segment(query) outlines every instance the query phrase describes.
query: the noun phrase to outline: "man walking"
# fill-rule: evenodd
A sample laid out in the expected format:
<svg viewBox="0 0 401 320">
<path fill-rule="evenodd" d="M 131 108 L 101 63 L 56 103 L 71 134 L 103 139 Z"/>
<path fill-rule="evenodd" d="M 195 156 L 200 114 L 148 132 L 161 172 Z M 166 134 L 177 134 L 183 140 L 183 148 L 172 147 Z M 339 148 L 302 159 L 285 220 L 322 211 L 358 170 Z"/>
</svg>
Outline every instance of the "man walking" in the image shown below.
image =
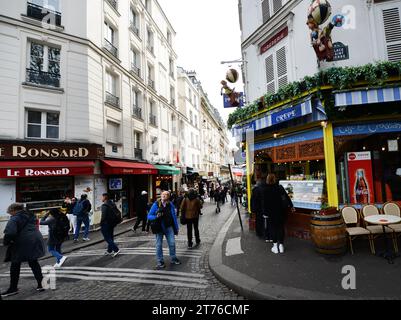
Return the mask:
<svg viewBox="0 0 401 320">
<path fill-rule="evenodd" d="M 148 195 L 147 191 L 142 191 L 141 195 L 138 200 L 136 208 L 137 218 L 137 219 L 136 223 L 132 229 L 135 233 L 140 224 L 142 221 L 142 232 L 146 232 L 145 231 L 147 220 L 147 213 L 148 199 Z M 149 227 L 148 230 L 149 232 Z"/>
<path fill-rule="evenodd" d="M 197 196 L 196 191 L 190 188 L 188 195 L 182 203 L 181 208 L 181 214 L 185 216 L 185 220 L 187 221 L 187 228 L 188 246 L 189 250 L 193 246 L 192 237 L 192 226 L 194 227 L 196 246 L 198 246 L 201 242 L 198 228 L 199 222 L 199 217 L 201 210 L 202 206 L 201 202 Z"/>
<path fill-rule="evenodd" d="M 80 201 L 75 205 L 73 213 L 77 218 L 77 223 L 75 232 L 74 237 L 74 242 L 78 242 L 79 235 L 82 223 L 84 223 L 84 230 L 83 241 L 91 241 L 88 237 L 89 233 L 89 227 L 90 223 L 89 214 L 91 210 L 91 204 L 89 200 L 87 198 L 87 194 L 82 194 L 81 197 Z"/>
<path fill-rule="evenodd" d="M 114 202 L 110 199 L 109 194 L 105 193 L 102 196 L 102 201 L 103 203 L 101 207 L 102 214 L 100 223 L 101 227 L 101 231 L 104 238 L 108 245 L 107 252 L 106 250 L 105 255 L 112 255 L 112 257 L 116 257 L 120 252 L 120 250 L 114 241 L 114 229 L 119 222 L 121 222 L 122 217 L 121 217 L 121 213 L 117 212 L 118 210 Z M 117 213 L 120 217 L 120 218 L 117 217 Z"/>
<path fill-rule="evenodd" d="M 151 224 L 152 231 L 156 236 L 156 250 L 157 264 L 156 268 L 160 270 L 166 267 L 165 266 L 163 255 L 163 237 L 165 236 L 168 242 L 171 264 L 176 265 L 180 265 L 181 263 L 176 256 L 175 235 L 178 235 L 179 228 L 178 226 L 176 214 L 174 206 L 169 200 L 170 194 L 166 191 L 161 194 L 161 200 L 156 201 L 153 205 L 148 215 L 148 219 Z"/>
</svg>

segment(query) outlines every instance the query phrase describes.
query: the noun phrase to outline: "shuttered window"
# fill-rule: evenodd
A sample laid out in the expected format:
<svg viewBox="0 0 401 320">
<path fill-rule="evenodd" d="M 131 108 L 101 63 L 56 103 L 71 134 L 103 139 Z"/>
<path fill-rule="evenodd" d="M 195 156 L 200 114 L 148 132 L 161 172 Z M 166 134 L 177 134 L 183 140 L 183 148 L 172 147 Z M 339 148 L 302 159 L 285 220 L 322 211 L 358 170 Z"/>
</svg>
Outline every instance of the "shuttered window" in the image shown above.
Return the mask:
<svg viewBox="0 0 401 320">
<path fill-rule="evenodd" d="M 272 54 L 268 56 L 265 61 L 266 72 L 267 92 L 268 93 L 275 93 L 275 78 L 274 65 L 273 54 Z"/>
<path fill-rule="evenodd" d="M 263 0 L 262 3 L 262 7 L 263 23 L 264 23 L 269 20 L 271 16 L 270 11 L 270 0 Z"/>
<path fill-rule="evenodd" d="M 282 6 L 282 0 L 272 0 L 273 8 L 273 12 L 276 13 Z"/>
<path fill-rule="evenodd" d="M 280 88 L 288 84 L 287 69 L 286 51 L 286 47 L 281 47 L 276 53 L 277 74 L 278 82 L 278 88 Z"/>
<path fill-rule="evenodd" d="M 271 94 L 275 93 L 280 88 L 288 84 L 288 74 L 286 54 L 286 47 L 284 46 L 271 54 L 265 59 L 266 75 L 267 93 Z"/>
<path fill-rule="evenodd" d="M 385 35 L 387 51 L 388 59 L 390 61 L 401 61 L 401 26 L 400 11 L 400 7 L 396 7 L 394 8 L 386 9 L 382 11 Z"/>
</svg>

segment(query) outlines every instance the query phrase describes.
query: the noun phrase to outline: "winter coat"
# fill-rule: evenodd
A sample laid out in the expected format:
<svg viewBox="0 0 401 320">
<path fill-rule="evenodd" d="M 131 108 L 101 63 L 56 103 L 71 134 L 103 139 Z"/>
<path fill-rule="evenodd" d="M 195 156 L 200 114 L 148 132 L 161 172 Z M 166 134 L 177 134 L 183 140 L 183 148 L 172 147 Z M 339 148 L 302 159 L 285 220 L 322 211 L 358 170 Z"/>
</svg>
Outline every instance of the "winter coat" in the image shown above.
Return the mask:
<svg viewBox="0 0 401 320">
<path fill-rule="evenodd" d="M 48 244 L 50 246 L 55 246 L 62 243 L 64 241 L 57 240 L 55 235 L 55 231 L 54 230 L 57 222 L 55 218 L 53 216 L 49 216 L 45 215 L 40 221 L 40 225 L 47 225 L 49 229 Z"/>
<path fill-rule="evenodd" d="M 114 227 L 112 221 L 112 216 L 116 213 L 114 213 L 112 208 L 116 207 L 115 203 L 111 200 L 107 200 L 106 202 L 102 204 L 101 209 L 102 215 L 101 213 L 101 218 L 100 225 L 103 226 L 110 226 Z"/>
<path fill-rule="evenodd" d="M 183 201 L 180 208 L 181 212 L 181 214 L 185 214 L 185 218 L 188 219 L 195 219 L 199 218 L 199 215 L 202 207 L 202 203 L 201 202 L 197 196 L 196 193 L 192 194 L 190 193 Z"/>
<path fill-rule="evenodd" d="M 8 246 L 5 262 L 9 262 L 9 261 L 17 263 L 37 260 L 45 255 L 45 248 L 43 236 L 36 227 L 36 219 L 34 215 L 23 210 L 19 212 L 14 216 L 12 216 L 8 222 L 4 231 L 4 237 L 3 242 L 5 246 Z"/>
<path fill-rule="evenodd" d="M 136 206 L 136 212 L 138 217 L 145 218 L 147 214 L 148 198 L 148 196 L 146 195 L 141 195 L 138 199 Z"/>
<path fill-rule="evenodd" d="M 272 185 L 267 185 L 265 195 L 266 210 L 270 221 L 275 224 L 284 224 L 286 216 L 285 211 L 282 204 L 282 192 L 279 185 L 276 184 Z"/>
<path fill-rule="evenodd" d="M 159 205 L 157 200 L 152 206 L 148 215 L 148 221 L 152 222 L 153 221 L 157 219 L 161 219 L 161 223 L 162 229 L 164 234 L 166 234 L 166 227 L 164 222 L 162 218 L 161 217 L 157 218 L 157 214 L 159 210 Z M 173 204 L 174 203 L 168 202 L 170 206 L 170 211 L 171 217 L 168 218 L 172 218 L 173 225 L 172 226 L 174 230 L 175 235 L 178 235 L 179 227 L 175 211 L 175 208 Z"/>
</svg>

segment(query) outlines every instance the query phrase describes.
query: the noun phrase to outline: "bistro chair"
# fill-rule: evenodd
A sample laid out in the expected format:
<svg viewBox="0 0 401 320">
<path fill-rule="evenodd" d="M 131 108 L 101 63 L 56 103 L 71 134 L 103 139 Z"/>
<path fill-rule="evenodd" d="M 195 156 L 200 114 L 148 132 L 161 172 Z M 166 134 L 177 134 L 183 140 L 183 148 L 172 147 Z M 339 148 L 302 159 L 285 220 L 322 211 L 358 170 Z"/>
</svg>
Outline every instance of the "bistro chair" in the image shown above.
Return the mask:
<svg viewBox="0 0 401 320">
<path fill-rule="evenodd" d="M 375 206 L 370 204 L 362 207 L 361 213 L 361 217 L 363 220 L 365 225 L 365 228 L 371 232 L 372 239 L 374 242 L 374 239 L 383 234 L 385 236 L 383 232 L 383 227 L 380 225 L 369 225 L 364 219 L 366 217 L 373 215 L 380 215 L 380 210 Z M 391 234 L 391 237 L 393 241 L 394 249 L 397 250 L 396 240 L 395 239 L 393 229 L 392 229 L 385 225 L 384 229 L 386 234 Z"/>
<path fill-rule="evenodd" d="M 354 207 L 350 206 L 345 206 L 341 211 L 342 216 L 346 225 L 346 229 L 348 236 L 350 247 L 351 253 L 354 254 L 353 246 L 352 241 L 359 236 L 367 236 L 370 246 L 371 253 L 375 255 L 375 250 L 371 232 L 365 228 L 359 226 L 358 212 Z M 347 226 L 350 225 L 350 227 Z"/>
<path fill-rule="evenodd" d="M 387 215 L 391 215 L 399 217 L 401 216 L 401 210 L 399 206 L 396 203 L 392 202 L 386 202 L 383 206 L 383 213 Z M 393 231 L 395 236 L 396 252 L 398 252 L 398 247 L 397 238 L 401 236 L 401 223 L 397 223 L 399 224 L 390 224 L 389 226 Z"/>
</svg>

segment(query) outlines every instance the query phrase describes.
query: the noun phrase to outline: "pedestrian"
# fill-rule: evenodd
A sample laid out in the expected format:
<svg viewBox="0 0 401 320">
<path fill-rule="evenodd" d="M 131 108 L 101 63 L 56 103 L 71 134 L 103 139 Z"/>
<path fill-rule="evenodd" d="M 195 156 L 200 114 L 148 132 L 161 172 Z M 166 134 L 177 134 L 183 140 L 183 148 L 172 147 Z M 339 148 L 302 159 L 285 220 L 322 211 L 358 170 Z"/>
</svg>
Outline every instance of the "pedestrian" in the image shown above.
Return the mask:
<svg viewBox="0 0 401 320">
<path fill-rule="evenodd" d="M 239 204 L 242 205 L 242 202 L 243 192 L 241 184 L 238 184 L 237 188 L 236 192 L 237 190 L 237 196 L 239 200 Z"/>
<path fill-rule="evenodd" d="M 69 219 L 62 213 L 58 209 L 54 208 L 49 211 L 44 215 L 40 221 L 40 225 L 47 225 L 49 229 L 48 236 L 48 250 L 51 255 L 56 258 L 56 263 L 53 268 L 60 268 L 68 257 L 63 255 L 61 247 L 64 241 L 67 239 L 70 227 Z"/>
<path fill-rule="evenodd" d="M 84 223 L 84 230 L 83 241 L 91 241 L 88 237 L 89 233 L 89 227 L 90 223 L 89 214 L 91 210 L 91 204 L 89 200 L 87 199 L 87 195 L 82 193 L 80 201 L 75 205 L 73 213 L 77 218 L 77 223 L 75 232 L 74 237 L 74 242 L 78 242 L 79 235 L 82 223 Z"/>
<path fill-rule="evenodd" d="M 234 206 L 236 205 L 235 190 L 233 186 L 232 188 L 231 186 L 230 191 L 231 205 Z"/>
<path fill-rule="evenodd" d="M 222 195 L 222 192 L 220 187 L 216 189 L 214 193 L 214 198 L 216 205 L 216 213 L 220 213 L 221 212 L 220 203 Z"/>
<path fill-rule="evenodd" d="M 171 260 L 171 264 L 180 265 L 181 263 L 176 256 L 175 235 L 178 235 L 179 228 L 174 206 L 169 200 L 170 196 L 168 192 L 163 192 L 161 195 L 161 199 L 154 203 L 148 215 L 148 219 L 151 223 L 152 232 L 156 235 L 156 250 L 157 264 L 156 268 L 160 270 L 166 267 L 165 266 L 163 255 L 163 237 L 166 237 L 169 248 L 169 252 Z"/>
<path fill-rule="evenodd" d="M 201 242 L 199 232 L 199 218 L 202 207 L 202 203 L 198 197 L 196 191 L 192 189 L 190 189 L 188 194 L 182 203 L 181 208 L 181 215 L 184 215 L 187 226 L 188 247 L 190 250 L 193 246 L 192 235 L 192 225 L 194 228 L 195 238 L 197 247 Z"/>
<path fill-rule="evenodd" d="M 5 262 L 11 262 L 10 271 L 10 284 L 9 289 L 1 294 L 2 298 L 18 294 L 19 292 L 18 287 L 21 265 L 24 262 L 28 262 L 31 269 L 37 282 L 37 291 L 44 291 L 42 284 L 43 277 L 41 267 L 37 260 L 45 255 L 44 241 L 42 235 L 36 227 L 36 218 L 34 214 L 25 210 L 23 204 L 15 203 L 8 207 L 7 212 L 11 217 L 6 226 L 4 233 L 3 245 L 7 247 Z"/>
<path fill-rule="evenodd" d="M 274 254 L 280 253 L 284 253 L 284 227 L 286 214 L 285 209 L 282 204 L 282 192 L 280 187 L 277 183 L 275 174 L 269 174 L 267 178 L 267 183 L 265 196 L 266 202 L 269 206 L 266 206 L 267 215 L 269 216 L 269 220 L 273 242 L 273 246 L 271 250 Z"/>
<path fill-rule="evenodd" d="M 137 201 L 136 211 L 137 215 L 137 220 L 132 230 L 135 232 L 141 222 L 142 222 L 142 232 L 145 232 L 145 229 L 147 221 L 147 211 L 148 199 L 148 195 L 147 191 L 142 191 L 141 195 Z"/>
<path fill-rule="evenodd" d="M 66 197 L 63 203 L 62 208 L 65 208 L 66 210 L 67 218 L 69 219 L 70 225 L 70 232 L 75 235 L 77 220 L 77 218 L 73 213 L 74 208 L 77 202 L 77 198 L 75 197 L 71 197 L 73 198 Z"/>
<path fill-rule="evenodd" d="M 108 245 L 107 252 L 106 250 L 105 255 L 110 255 L 115 258 L 120 252 L 120 250 L 114 241 L 114 230 L 118 223 L 120 223 L 122 219 L 121 213 L 117 208 L 114 202 L 110 198 L 109 193 L 102 193 L 102 201 L 103 203 L 101 207 L 101 211 L 102 213 L 100 225 L 102 234 L 104 238 Z"/>
<path fill-rule="evenodd" d="M 173 203 L 176 209 L 177 213 L 177 217 L 180 216 L 180 211 L 181 205 L 185 197 L 185 193 L 184 191 L 180 191 L 180 192 L 176 199 L 175 198 L 175 203 Z"/>
</svg>

